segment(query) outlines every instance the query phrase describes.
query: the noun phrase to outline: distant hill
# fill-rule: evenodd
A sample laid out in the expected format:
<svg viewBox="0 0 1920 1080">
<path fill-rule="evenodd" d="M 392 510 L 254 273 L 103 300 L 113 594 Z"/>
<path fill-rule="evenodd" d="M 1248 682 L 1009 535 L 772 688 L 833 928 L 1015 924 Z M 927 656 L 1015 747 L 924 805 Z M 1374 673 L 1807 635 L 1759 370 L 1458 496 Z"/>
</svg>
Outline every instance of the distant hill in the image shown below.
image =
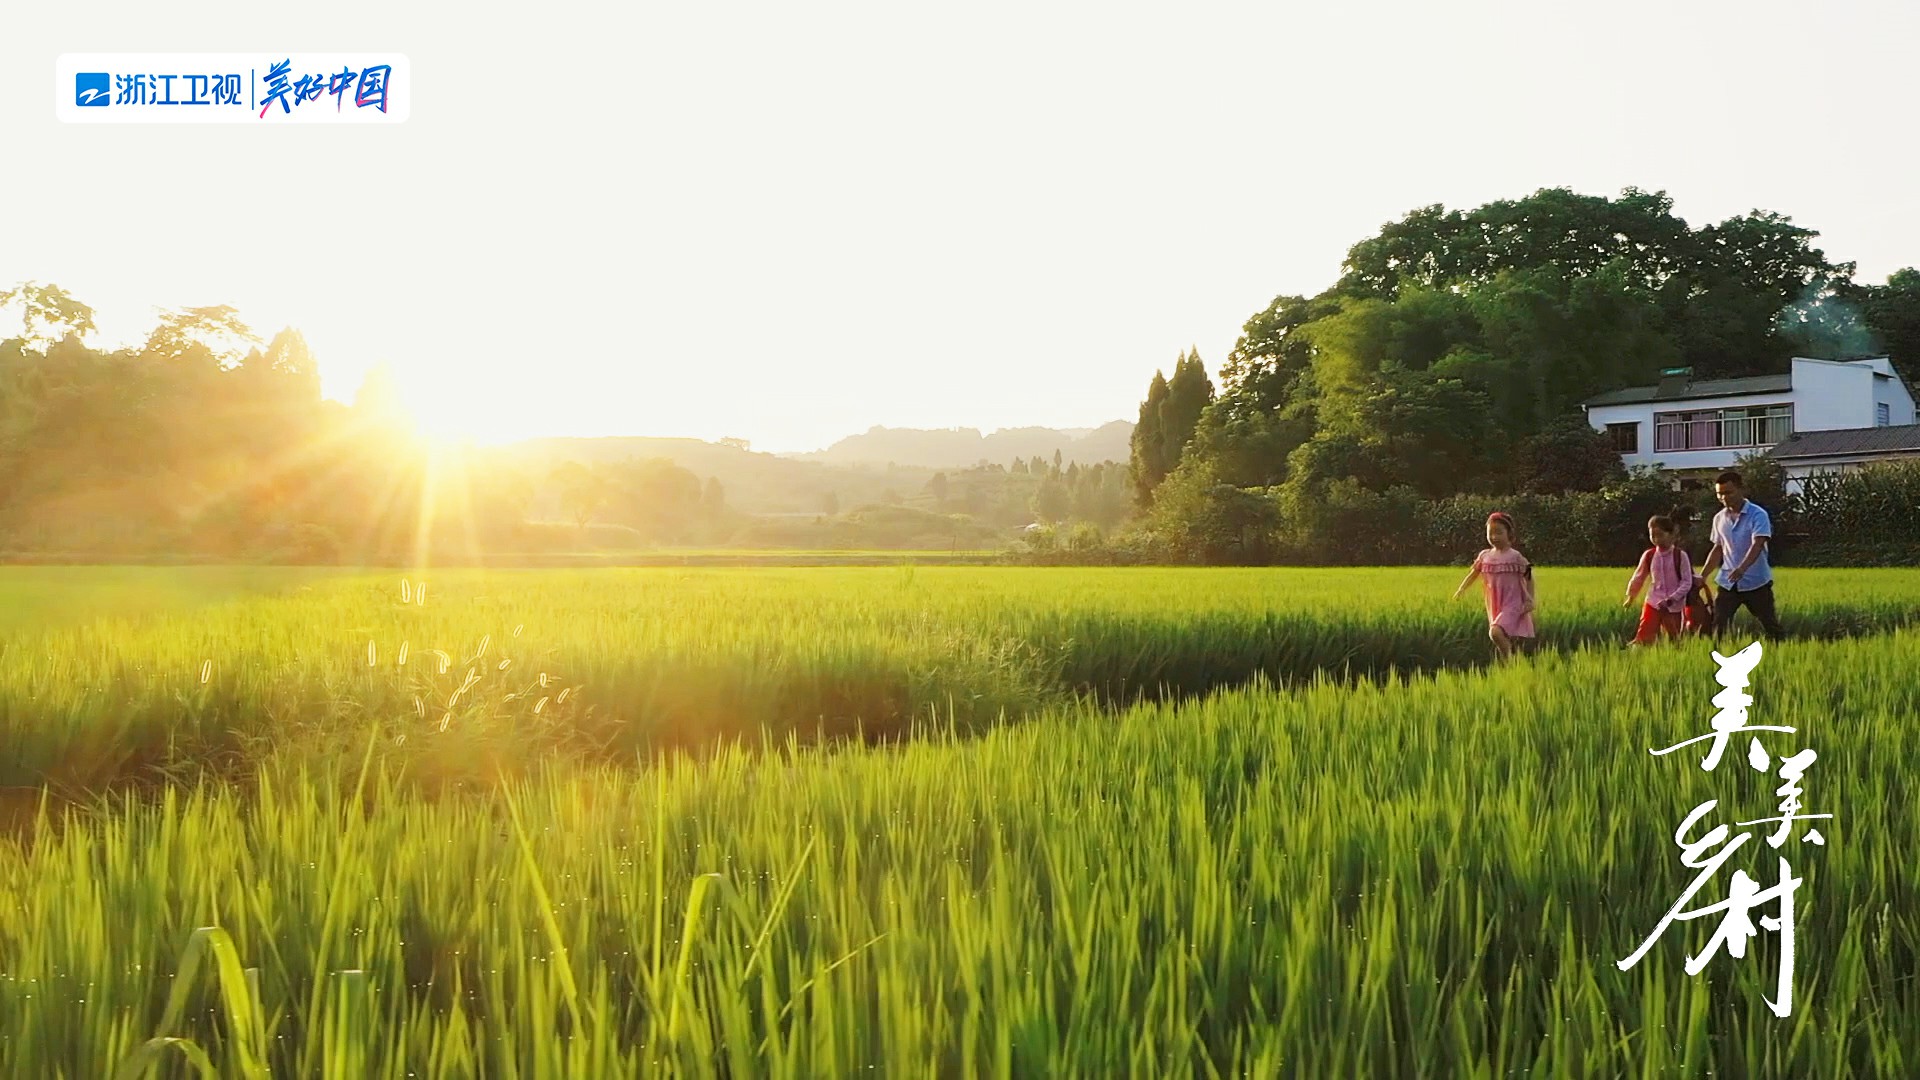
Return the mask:
<svg viewBox="0 0 1920 1080">
<path fill-rule="evenodd" d="M 1015 459 L 1050 458 L 1058 448 L 1064 464 L 1093 465 L 1105 461 L 1127 462 L 1133 424 L 1117 420 L 1099 428 L 1066 431 L 1044 428 L 1003 429 L 985 437 L 977 429 L 929 430 L 878 428 L 837 442 L 826 451 L 795 455 L 774 455 L 735 444 L 685 438 L 619 437 L 533 439 L 499 448 L 497 461 L 530 471 L 537 487 L 531 514 L 538 520 L 562 519 L 556 492 L 544 480 L 554 467 L 568 460 L 591 464 L 665 457 L 703 479 L 713 477 L 721 483 L 728 506 L 752 515 L 813 518 L 829 500 L 847 510 L 867 504 L 915 504 L 927 502 L 926 489 L 935 472 L 963 470 L 984 459 L 1003 468 Z"/>
<path fill-rule="evenodd" d="M 568 459 L 586 464 L 611 463 L 664 457 L 702 478 L 715 477 L 722 485 L 728 505 L 750 514 L 818 514 L 825 494 L 832 491 L 842 506 L 881 501 L 889 493 L 908 496 L 924 486 L 933 473 L 929 470 L 888 470 L 884 467 L 849 467 L 787 458 L 730 445 L 685 438 L 603 437 L 595 438 L 546 438 L 527 441 L 503 448 L 506 459 L 541 476 Z M 541 510 L 546 512 L 549 492 L 542 491 Z"/>
<path fill-rule="evenodd" d="M 939 469 L 963 468 L 983 460 L 1001 464 L 1037 456 L 1050 461 L 1057 449 L 1064 463 L 1097 464 L 1104 461 L 1127 462 L 1134 424 L 1118 419 L 1095 429 L 1056 429 L 1040 427 L 1001 429 L 986 435 L 976 428 L 936 429 L 894 429 L 876 426 L 864 433 L 843 438 L 825 450 L 801 454 L 781 455 L 792 460 L 842 465 L 886 465 Z"/>
</svg>

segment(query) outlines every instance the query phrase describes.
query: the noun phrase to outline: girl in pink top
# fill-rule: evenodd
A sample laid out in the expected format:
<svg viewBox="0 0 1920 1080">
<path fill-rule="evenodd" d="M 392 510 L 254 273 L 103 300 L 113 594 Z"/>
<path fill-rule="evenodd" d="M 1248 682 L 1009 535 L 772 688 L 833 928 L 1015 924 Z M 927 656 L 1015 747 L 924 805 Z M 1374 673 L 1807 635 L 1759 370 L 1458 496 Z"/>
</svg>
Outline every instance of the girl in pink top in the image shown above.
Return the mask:
<svg viewBox="0 0 1920 1080">
<path fill-rule="evenodd" d="M 1487 519 L 1486 534 L 1490 547 L 1477 555 L 1469 573 L 1452 595 L 1455 600 L 1479 577 L 1485 577 L 1485 594 L 1489 626 L 1488 634 L 1500 658 L 1510 657 L 1517 643 L 1533 641 L 1535 633 L 1532 617 L 1535 597 L 1530 564 L 1513 545 L 1515 531 L 1511 517 L 1503 512 L 1495 512 Z"/>
<path fill-rule="evenodd" d="M 1651 578 L 1651 587 L 1642 610 L 1639 626 L 1632 644 L 1637 646 L 1655 643 L 1663 629 L 1672 641 L 1681 637 L 1685 607 L 1695 579 L 1688 555 L 1677 544 L 1677 530 L 1673 518 L 1663 515 L 1651 518 L 1647 526 L 1651 547 L 1644 553 L 1628 584 L 1622 607 L 1630 607 L 1643 585 Z"/>
</svg>

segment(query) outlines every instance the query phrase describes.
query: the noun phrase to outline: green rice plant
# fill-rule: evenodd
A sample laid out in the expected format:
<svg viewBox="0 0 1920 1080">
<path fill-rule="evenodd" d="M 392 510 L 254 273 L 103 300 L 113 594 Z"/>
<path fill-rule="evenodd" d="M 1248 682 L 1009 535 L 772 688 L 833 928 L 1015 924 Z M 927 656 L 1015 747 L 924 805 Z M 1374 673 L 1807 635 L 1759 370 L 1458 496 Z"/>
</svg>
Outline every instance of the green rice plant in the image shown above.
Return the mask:
<svg viewBox="0 0 1920 1080">
<path fill-rule="evenodd" d="M 1710 774 L 1687 756 L 1647 753 L 1708 729 L 1714 665 L 1702 651 L 1578 647 L 1499 668 L 1446 669 L 1393 681 L 1254 677 L 1247 685 L 1109 710 L 1090 698 L 1040 708 L 1024 723 L 885 746 L 804 747 L 797 737 L 635 765 L 552 756 L 483 791 L 424 793 L 390 767 L 392 741 L 363 730 L 352 754 L 269 758 L 248 786 L 210 776 L 0 843 L 0 1076 L 108 1076 L 157 1033 L 187 1041 L 232 1076 L 247 1032 L 262 1029 L 272 1075 L 458 1076 L 1227 1075 L 1398 1077 L 1577 1075 L 1907 1076 L 1920 1014 L 1913 988 L 1920 883 L 1901 860 L 1920 834 L 1902 752 L 1920 714 L 1913 631 L 1770 647 L 1754 678 L 1753 722 L 1797 726 L 1772 749 L 1817 748 L 1807 809 L 1834 813 L 1824 848 L 1788 846 L 1801 886 L 1793 1015 L 1767 1010 L 1777 952 L 1767 934 L 1739 961 L 1722 954 L 1696 978 L 1680 970 L 1713 921 L 1677 926 L 1631 971 L 1617 969 L 1690 881 L 1671 834 L 1692 805 L 1717 797 L 1738 820 L 1772 813 L 1774 782 L 1736 762 Z M 216 925 L 253 964 L 253 1027 L 193 1004 L 169 1018 L 182 939 Z"/>
<path fill-rule="evenodd" d="M 184 1014 L 203 958 L 211 952 L 227 1018 L 228 1046 L 232 1052 L 236 1074 L 254 1080 L 266 1077 L 265 1054 L 267 1045 L 265 1021 L 259 1010 L 258 969 L 243 969 L 231 939 L 222 929 L 210 926 L 196 929 L 187 942 L 159 1028 L 160 1033 L 146 1042 L 113 1074 L 120 1080 L 139 1080 L 161 1063 L 169 1050 L 178 1051 L 208 1079 L 220 1076 L 206 1052 L 190 1039 L 165 1034 L 177 1028 Z"/>
<path fill-rule="evenodd" d="M 279 594 L 229 598 L 171 618 L 133 614 L 0 634 L 0 791 L 19 817 L 44 788 L 71 802 L 111 788 L 153 789 L 204 774 L 243 784 L 269 758 L 325 760 L 357 754 L 367 728 L 378 725 L 390 743 L 381 760 L 426 788 L 479 790 L 552 754 L 608 763 L 765 738 L 894 740 L 941 725 L 972 732 L 1088 698 L 1106 706 L 1188 698 L 1264 678 L 1284 686 L 1320 675 L 1383 679 L 1487 663 L 1484 619 L 1474 601 L 1446 602 L 1458 572 L 1448 569 L 1310 570 L 922 568 L 437 573 L 426 595 L 402 577 L 319 576 Z M 1920 573 L 1909 571 L 1782 571 L 1781 611 L 1791 633 L 1813 639 L 1869 634 L 1911 624 L 1920 608 Z M 1541 646 L 1554 651 L 1625 643 L 1634 617 L 1616 602 L 1623 571 L 1541 569 Z"/>
</svg>

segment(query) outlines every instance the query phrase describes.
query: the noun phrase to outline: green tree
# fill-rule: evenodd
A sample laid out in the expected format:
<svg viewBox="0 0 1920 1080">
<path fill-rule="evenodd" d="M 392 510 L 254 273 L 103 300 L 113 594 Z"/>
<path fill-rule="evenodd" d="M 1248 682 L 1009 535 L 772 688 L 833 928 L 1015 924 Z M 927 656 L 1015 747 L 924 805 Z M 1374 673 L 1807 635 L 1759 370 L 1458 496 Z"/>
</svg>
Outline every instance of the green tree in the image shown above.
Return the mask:
<svg viewBox="0 0 1920 1080">
<path fill-rule="evenodd" d="M 321 399 L 321 382 L 319 365 L 302 333 L 288 326 L 276 333 L 261 356 L 267 374 L 276 385 L 275 400 L 288 405 L 298 404 L 309 408 Z"/>
<path fill-rule="evenodd" d="M 1337 292 L 1357 298 L 1395 299 L 1403 289 L 1482 285 L 1507 272 L 1552 268 L 1568 276 L 1580 276 L 1624 259 L 1631 279 L 1643 287 L 1658 289 L 1700 262 L 1700 242 L 1672 212 L 1672 199 L 1665 193 L 1628 188 L 1616 199 L 1579 194 L 1563 188 L 1548 188 L 1516 200 L 1497 200 L 1470 211 L 1448 211 L 1438 204 L 1418 209 L 1350 249 Z"/>
<path fill-rule="evenodd" d="M 1049 476 L 1040 483 L 1033 497 L 1031 506 L 1040 521 L 1051 524 L 1067 521 L 1071 507 L 1070 493 L 1064 481 L 1059 476 Z"/>
<path fill-rule="evenodd" d="M 8 290 L 0 290 L 0 311 L 15 310 L 20 317 L 24 331 L 23 342 L 28 345 L 37 345 L 43 348 L 70 335 L 83 340 L 96 331 L 93 309 L 57 286 L 28 281 Z"/>
<path fill-rule="evenodd" d="M 556 467 L 549 478 L 556 487 L 562 508 L 582 534 L 595 517 L 601 513 L 612 499 L 613 491 L 605 477 L 590 467 L 577 461 L 567 461 Z"/>
<path fill-rule="evenodd" d="M 1343 301 L 1331 293 L 1310 299 L 1297 296 L 1281 296 L 1243 325 L 1242 333 L 1222 367 L 1220 402 L 1224 419 L 1238 419 L 1237 412 L 1269 413 L 1287 407 L 1293 400 L 1291 392 L 1303 374 L 1311 369 L 1313 345 L 1299 330 L 1314 321 L 1339 312 Z"/>
<path fill-rule="evenodd" d="M 1153 490 L 1167 474 L 1163 415 L 1163 408 L 1169 394 L 1169 384 L 1161 371 L 1156 371 L 1140 409 L 1137 422 L 1131 436 L 1130 470 L 1137 504 L 1143 507 L 1151 504 Z"/>
<path fill-rule="evenodd" d="M 610 481 L 614 491 L 613 504 L 617 521 L 635 528 L 649 539 L 658 542 L 681 542 L 689 539 L 703 516 L 704 487 L 696 474 L 666 458 L 655 457 L 626 463 L 611 470 Z"/>
<path fill-rule="evenodd" d="M 1553 268 L 1503 273 L 1473 295 L 1487 354 L 1503 362 L 1501 376 L 1516 382 L 1502 398 L 1515 411 L 1500 418 L 1515 439 L 1527 437 L 1589 396 L 1605 390 L 1652 380 L 1660 369 L 1679 359 L 1674 342 L 1665 334 L 1657 297 L 1633 282 L 1626 264 L 1611 264 L 1592 274 L 1571 279 Z"/>
<path fill-rule="evenodd" d="M 1184 460 L 1167 478 L 1156 493 L 1153 506 L 1141 523 L 1146 532 L 1173 558 L 1198 563 L 1259 563 L 1267 557 L 1279 519 L 1272 499 L 1222 482 L 1207 459 L 1196 456 Z"/>
<path fill-rule="evenodd" d="M 1865 322 L 1876 340 L 1912 386 L 1920 379 L 1920 270 L 1905 268 L 1892 273 L 1884 285 L 1864 287 L 1857 301 Z"/>
<path fill-rule="evenodd" d="M 1214 400 L 1214 387 L 1196 350 L 1191 348 L 1176 363 L 1174 375 L 1168 382 L 1166 396 L 1160 407 L 1160 462 L 1164 474 L 1177 466 L 1197 428 L 1203 411 Z"/>
<path fill-rule="evenodd" d="M 1473 478 L 1489 479 L 1497 471 L 1494 451 L 1498 444 L 1485 395 L 1467 386 L 1463 381 L 1426 370 L 1407 370 L 1396 366 L 1386 370 L 1359 402 L 1357 414 L 1362 434 L 1377 437 L 1387 463 L 1391 483 L 1407 485 L 1427 498 L 1440 499 L 1473 486 Z"/>
<path fill-rule="evenodd" d="M 1787 493 L 1787 476 L 1784 469 L 1768 450 L 1757 450 L 1742 455 L 1736 459 L 1733 468 L 1741 474 L 1745 495 L 1777 517 L 1785 517 L 1792 513 L 1793 503 Z M 1782 525 L 1790 524 L 1783 520 Z"/>
<path fill-rule="evenodd" d="M 1753 376 L 1780 370 L 1794 347 L 1779 316 L 1792 305 L 1817 299 L 1823 294 L 1849 291 L 1855 267 L 1852 263 L 1833 264 L 1813 243 L 1818 233 L 1793 224 L 1788 216 L 1756 210 L 1701 229 L 1695 238 L 1697 254 L 1694 267 L 1664 288 L 1664 302 L 1686 362 L 1701 378 Z"/>
<path fill-rule="evenodd" d="M 1330 485 L 1337 480 L 1347 480 L 1366 490 L 1383 491 L 1394 484 L 1396 465 L 1381 439 L 1351 431 L 1323 429 L 1295 450 L 1289 457 L 1287 479 L 1281 487 L 1281 507 L 1289 518 L 1297 517 L 1304 506 L 1322 499 Z"/>
<path fill-rule="evenodd" d="M 980 484 L 973 483 L 966 485 L 962 503 L 963 510 L 967 515 L 977 518 L 989 512 L 990 502 L 987 494 Z"/>
<path fill-rule="evenodd" d="M 1619 453 L 1604 433 L 1593 428 L 1581 413 L 1569 413 L 1560 417 L 1522 445 L 1519 456 L 1521 489 L 1533 494 L 1554 495 L 1570 492 L 1595 492 L 1608 484 L 1626 480 L 1627 474 Z"/>
<path fill-rule="evenodd" d="M 1286 461 L 1291 452 L 1311 437 L 1317 426 L 1317 394 L 1312 371 L 1313 346 L 1300 329 L 1318 318 L 1341 310 L 1338 299 L 1282 296 L 1246 323 L 1241 336 L 1222 367 L 1220 394 L 1203 412 L 1192 446 L 1196 452 L 1206 457 L 1224 482 L 1242 486 L 1278 484 L 1285 479 Z"/>
<path fill-rule="evenodd" d="M 146 343 L 146 352 L 160 361 L 218 368 L 230 366 L 242 355 L 245 347 L 258 344 L 260 339 L 231 306 L 221 305 L 176 310 L 164 313 Z"/>
</svg>

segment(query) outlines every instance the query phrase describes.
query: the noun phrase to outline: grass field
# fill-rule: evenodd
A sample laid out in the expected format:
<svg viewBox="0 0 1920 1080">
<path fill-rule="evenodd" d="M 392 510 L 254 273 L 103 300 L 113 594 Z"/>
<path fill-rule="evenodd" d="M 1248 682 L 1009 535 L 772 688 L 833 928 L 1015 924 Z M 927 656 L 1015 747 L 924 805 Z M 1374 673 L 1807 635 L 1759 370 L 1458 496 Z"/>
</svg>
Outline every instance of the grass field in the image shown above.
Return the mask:
<svg viewBox="0 0 1920 1080">
<path fill-rule="evenodd" d="M 638 567 L 751 567 L 888 566 L 910 563 L 929 565 L 977 565 L 999 563 L 1007 549 L 956 548 L 952 549 L 811 549 L 766 547 L 665 549 L 648 547 L 575 550 L 492 551 L 476 555 L 449 554 L 436 561 L 436 565 L 474 569 L 566 569 Z M 115 562 L 114 558 L 86 552 L 0 552 L 0 567 L 72 567 L 96 570 L 107 568 L 123 572 L 140 566 L 103 566 Z M 135 560 L 147 566 L 233 572 L 215 556 L 152 555 Z M 259 572 L 272 573 L 272 568 L 261 566 Z"/>
<path fill-rule="evenodd" d="M 1833 812 L 1824 849 L 1788 842 L 1800 887 L 1793 1016 L 1772 1016 L 1772 936 L 1690 978 L 1680 968 L 1716 920 L 1676 925 L 1633 971 L 1616 970 L 1688 884 L 1672 834 L 1691 806 L 1717 796 L 1737 821 L 1776 813 L 1772 782 L 1747 768 L 1741 743 L 1712 774 L 1694 756 L 1646 753 L 1708 730 L 1715 667 L 1704 646 L 1628 654 L 1621 571 L 1541 570 L 1542 653 L 1490 671 L 1477 600 L 1445 601 L 1461 570 L 1047 570 L 923 568 L 433 573 L 422 594 L 396 575 L 178 576 L 179 571 L 113 572 L 150 600 L 126 610 L 89 570 L 0 570 L 0 597 L 33 596 L 40 618 L 0 622 L 0 787 L 12 791 L 0 880 L 0 1075 L 96 1077 L 145 1051 L 182 1076 L 198 1053 L 221 1075 L 335 1076 L 840 1075 L 1685 1076 L 1908 1076 L 1916 1072 L 1914 804 L 1901 751 L 1916 725 L 1920 572 L 1783 571 L 1780 610 L 1797 639 L 1771 649 L 1754 675 L 1755 723 L 1796 724 L 1775 755 L 1814 746 L 1804 812 Z M 913 738 L 909 743 L 806 748 L 814 734 Z M 1771 847 L 1740 865 L 1769 886 Z M 1729 867 L 1694 904 L 1724 898 Z"/>
</svg>

